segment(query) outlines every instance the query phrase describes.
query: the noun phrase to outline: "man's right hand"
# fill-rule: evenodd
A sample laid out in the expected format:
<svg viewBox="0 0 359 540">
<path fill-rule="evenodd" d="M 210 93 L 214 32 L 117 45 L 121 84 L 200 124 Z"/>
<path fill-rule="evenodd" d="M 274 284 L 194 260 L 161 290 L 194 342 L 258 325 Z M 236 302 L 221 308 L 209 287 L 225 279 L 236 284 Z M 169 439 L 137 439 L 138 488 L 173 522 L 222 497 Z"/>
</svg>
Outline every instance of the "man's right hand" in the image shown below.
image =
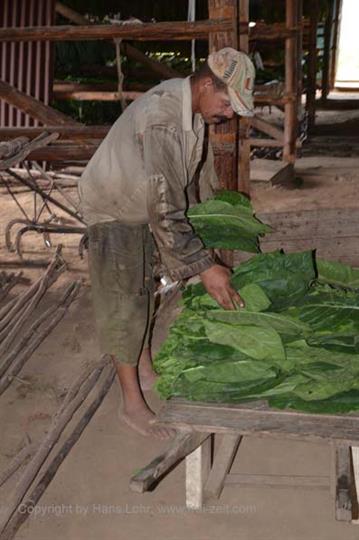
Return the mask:
<svg viewBox="0 0 359 540">
<path fill-rule="evenodd" d="M 202 282 L 207 291 L 216 301 L 219 305 L 225 309 L 232 310 L 238 307 L 244 307 L 244 303 L 241 297 L 230 284 L 230 277 L 231 275 L 230 270 L 223 266 L 216 264 L 199 274 Z"/>
</svg>

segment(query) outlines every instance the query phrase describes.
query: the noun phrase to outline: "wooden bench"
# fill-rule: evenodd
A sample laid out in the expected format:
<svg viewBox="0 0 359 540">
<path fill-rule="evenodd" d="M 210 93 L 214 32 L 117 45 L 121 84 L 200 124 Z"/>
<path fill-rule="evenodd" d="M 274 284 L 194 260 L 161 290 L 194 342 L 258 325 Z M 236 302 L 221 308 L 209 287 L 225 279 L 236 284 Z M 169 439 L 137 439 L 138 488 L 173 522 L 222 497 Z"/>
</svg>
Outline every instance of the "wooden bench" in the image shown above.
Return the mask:
<svg viewBox="0 0 359 540">
<path fill-rule="evenodd" d="M 184 458 L 186 459 L 186 504 L 188 508 L 199 509 L 211 500 L 219 498 L 225 483 L 244 485 L 317 488 L 330 490 L 335 501 L 335 518 L 341 521 L 353 521 L 353 507 L 357 513 L 357 501 L 356 490 L 359 486 L 359 415 L 355 414 L 339 415 L 315 414 L 269 408 L 266 402 L 260 401 L 239 405 L 192 402 L 176 398 L 167 401 L 158 416 L 158 423 L 176 428 L 178 433 L 164 453 L 157 457 L 148 465 L 132 477 L 130 484 L 132 490 L 142 493 L 154 488 L 163 476 Z M 230 469 L 242 437 L 251 435 L 266 437 L 306 441 L 328 441 L 332 449 L 332 464 L 328 476 L 230 474 Z M 221 443 L 213 458 L 213 439 L 218 434 L 222 435 Z"/>
</svg>

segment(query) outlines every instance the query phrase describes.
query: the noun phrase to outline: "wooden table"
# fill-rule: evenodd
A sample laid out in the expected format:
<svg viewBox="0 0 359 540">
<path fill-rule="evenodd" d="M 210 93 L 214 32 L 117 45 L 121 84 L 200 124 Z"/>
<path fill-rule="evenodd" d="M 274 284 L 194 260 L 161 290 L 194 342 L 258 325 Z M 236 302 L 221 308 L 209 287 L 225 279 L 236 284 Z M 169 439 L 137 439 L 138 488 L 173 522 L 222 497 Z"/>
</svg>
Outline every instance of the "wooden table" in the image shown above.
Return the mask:
<svg viewBox="0 0 359 540">
<path fill-rule="evenodd" d="M 357 500 L 353 501 L 353 493 L 359 489 L 359 414 L 338 415 L 318 414 L 270 409 L 265 401 L 250 402 L 244 405 L 220 404 L 192 402 L 177 398 L 167 401 L 157 417 L 158 423 L 176 428 L 178 433 L 164 453 L 157 457 L 148 465 L 131 478 L 130 489 L 142 493 L 151 489 L 159 482 L 162 477 L 184 458 L 186 459 L 186 504 L 188 508 L 199 509 L 211 500 L 219 498 L 225 483 L 237 483 L 242 485 L 302 487 L 309 488 L 329 489 L 335 501 L 335 515 L 337 520 L 352 521 L 352 509 L 357 510 Z M 257 437 L 286 438 L 303 441 L 327 441 L 332 447 L 332 465 L 328 476 L 229 474 L 230 469 L 242 437 L 253 435 Z M 222 433 L 221 443 L 213 458 L 213 438 Z M 352 472 L 351 457 L 354 473 Z"/>
</svg>

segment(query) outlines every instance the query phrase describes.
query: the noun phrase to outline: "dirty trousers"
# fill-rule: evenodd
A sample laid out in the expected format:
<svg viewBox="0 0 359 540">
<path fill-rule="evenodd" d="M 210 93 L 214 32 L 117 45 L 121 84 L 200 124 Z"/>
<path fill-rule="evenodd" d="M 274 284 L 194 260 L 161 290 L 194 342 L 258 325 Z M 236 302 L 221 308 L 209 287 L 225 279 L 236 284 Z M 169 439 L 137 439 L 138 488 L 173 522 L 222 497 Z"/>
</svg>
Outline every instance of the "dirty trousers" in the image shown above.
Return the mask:
<svg viewBox="0 0 359 540">
<path fill-rule="evenodd" d="M 89 265 L 93 306 L 101 352 L 112 355 L 119 361 L 133 366 L 137 365 L 142 350 L 149 345 L 149 330 L 154 307 L 154 289 L 153 266 L 154 241 L 150 232 L 148 225 L 127 225 L 115 221 L 92 225 L 88 228 L 89 244 Z"/>
</svg>

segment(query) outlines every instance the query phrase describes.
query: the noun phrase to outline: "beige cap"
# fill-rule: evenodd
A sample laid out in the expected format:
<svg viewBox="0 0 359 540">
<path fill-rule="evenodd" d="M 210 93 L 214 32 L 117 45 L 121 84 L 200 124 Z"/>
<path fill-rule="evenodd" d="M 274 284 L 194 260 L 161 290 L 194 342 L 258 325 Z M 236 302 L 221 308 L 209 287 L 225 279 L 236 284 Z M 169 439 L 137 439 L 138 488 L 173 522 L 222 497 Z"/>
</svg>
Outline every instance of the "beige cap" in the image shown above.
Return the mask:
<svg viewBox="0 0 359 540">
<path fill-rule="evenodd" d="M 235 112 L 242 116 L 253 116 L 254 103 L 253 102 L 253 93 L 255 74 L 255 69 L 253 64 L 247 54 L 236 50 L 230 47 L 226 47 L 210 54 L 208 58 L 208 64 L 212 72 L 223 82 L 228 86 L 228 91 L 232 107 Z"/>
</svg>

